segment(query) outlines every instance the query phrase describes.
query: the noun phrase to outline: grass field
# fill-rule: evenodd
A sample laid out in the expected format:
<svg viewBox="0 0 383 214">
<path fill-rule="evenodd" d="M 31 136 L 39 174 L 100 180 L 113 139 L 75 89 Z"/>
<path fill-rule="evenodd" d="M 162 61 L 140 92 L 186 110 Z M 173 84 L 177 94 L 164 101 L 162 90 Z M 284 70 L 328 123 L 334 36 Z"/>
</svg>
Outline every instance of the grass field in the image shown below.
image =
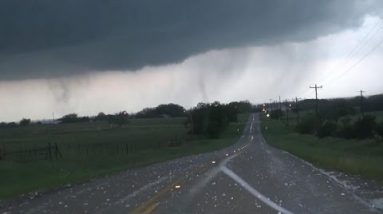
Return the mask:
<svg viewBox="0 0 383 214">
<path fill-rule="evenodd" d="M 0 128 L 0 148 L 5 147 L 7 151 L 25 150 L 49 144 L 57 144 L 63 157 L 56 160 L 20 160 L 5 156 L 5 160 L 0 160 L 0 199 L 13 197 L 20 194 L 38 190 L 43 191 L 66 184 L 82 182 L 98 176 L 114 173 L 125 169 L 142 166 L 175 158 L 188 155 L 216 150 L 232 144 L 238 139 L 249 115 L 239 115 L 239 123 L 231 123 L 219 139 L 207 139 L 201 136 L 194 136 L 187 134 L 187 130 L 184 125 L 185 118 L 151 119 L 131 119 L 129 124 L 122 127 L 112 127 L 108 124 L 101 122 L 53 125 L 34 125 L 26 127 L 6 128 Z"/>
<path fill-rule="evenodd" d="M 365 115 L 371 115 L 376 117 L 376 122 L 379 123 L 383 122 L 383 111 L 376 111 L 374 112 L 366 112 Z M 362 115 L 358 114 L 357 114 L 350 116 L 351 121 L 355 121 Z"/>
<path fill-rule="evenodd" d="M 336 138 L 328 138 L 320 139 L 312 135 L 304 135 L 294 132 L 291 127 L 287 127 L 279 121 L 270 119 L 263 116 L 262 119 L 262 130 L 265 138 L 270 144 L 287 151 L 312 163 L 320 167 L 327 169 L 342 171 L 346 173 L 360 175 L 364 177 L 374 179 L 383 183 L 383 143 L 378 143 L 374 140 L 348 140 Z"/>
<path fill-rule="evenodd" d="M 376 117 L 376 122 L 379 123 L 383 123 L 383 111 L 375 111 L 373 112 L 366 112 L 365 115 L 371 115 Z M 293 126 L 297 124 L 297 114 L 293 112 L 290 111 L 288 116 L 289 120 L 289 125 Z M 354 115 L 350 115 L 342 117 L 337 121 L 339 122 L 344 118 L 349 118 L 352 120 L 349 122 L 354 122 L 363 115 L 359 114 L 361 113 L 355 113 Z M 300 111 L 300 118 L 303 118 L 310 114 L 315 114 L 315 111 L 311 110 L 307 110 L 309 111 Z M 286 113 L 281 119 L 282 122 L 286 123 Z"/>
</svg>

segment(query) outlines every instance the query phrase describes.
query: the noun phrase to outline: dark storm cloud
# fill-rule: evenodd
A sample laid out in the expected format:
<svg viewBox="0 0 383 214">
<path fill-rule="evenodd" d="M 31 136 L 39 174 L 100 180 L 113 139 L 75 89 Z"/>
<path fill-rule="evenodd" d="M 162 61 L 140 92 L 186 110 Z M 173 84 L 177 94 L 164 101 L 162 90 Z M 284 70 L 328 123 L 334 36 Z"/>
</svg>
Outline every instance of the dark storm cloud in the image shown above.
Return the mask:
<svg viewBox="0 0 383 214">
<path fill-rule="evenodd" d="M 377 6 L 374 1 L 361 1 L 339 0 L 330 1 L 306 0 L 1 0 L 0 8 L 0 79 L 16 79 L 43 78 L 76 74 L 93 71 L 137 69 L 147 65 L 157 65 L 181 61 L 191 55 L 215 49 L 253 45 L 264 45 L 290 41 L 303 41 L 359 25 L 364 15 L 373 12 Z"/>
</svg>

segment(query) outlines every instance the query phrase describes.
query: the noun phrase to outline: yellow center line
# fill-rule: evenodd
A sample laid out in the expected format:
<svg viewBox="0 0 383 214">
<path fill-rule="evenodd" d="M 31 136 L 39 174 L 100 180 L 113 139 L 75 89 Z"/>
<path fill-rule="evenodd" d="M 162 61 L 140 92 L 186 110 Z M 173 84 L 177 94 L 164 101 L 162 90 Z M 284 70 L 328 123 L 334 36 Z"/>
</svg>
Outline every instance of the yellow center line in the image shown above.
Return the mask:
<svg viewBox="0 0 383 214">
<path fill-rule="evenodd" d="M 167 195 L 172 192 L 176 185 L 177 186 L 181 186 L 185 183 L 186 179 L 186 177 L 181 177 L 183 178 L 180 178 L 163 188 L 159 191 L 152 197 L 146 201 L 142 203 L 131 212 L 134 214 L 149 214 L 153 212 L 159 204 L 160 199 L 164 198 Z M 206 165 L 198 168 L 189 174 L 193 174 L 197 173 L 198 174 L 202 174 L 203 172 L 208 170 L 211 166 L 212 165 L 208 164 Z"/>
<path fill-rule="evenodd" d="M 157 207 L 159 204 L 159 202 L 155 203 L 153 203 L 149 205 L 148 206 L 143 212 L 140 213 L 144 214 L 149 214 L 153 212 Z"/>
<path fill-rule="evenodd" d="M 149 214 L 155 211 L 159 204 L 160 204 L 159 201 L 169 194 L 174 190 L 176 186 L 181 186 L 185 183 L 187 178 L 186 176 L 182 176 L 182 177 L 171 183 L 159 191 L 152 197 L 142 203 L 132 211 L 132 214 Z M 189 175 L 196 174 L 202 174 L 212 167 L 211 163 L 209 162 L 204 165 L 198 167 L 194 170 L 192 172 L 188 173 Z M 244 152 L 242 150 L 246 148 L 249 144 L 247 144 L 240 148 L 240 153 Z M 221 162 L 225 158 L 222 158 Z"/>
</svg>

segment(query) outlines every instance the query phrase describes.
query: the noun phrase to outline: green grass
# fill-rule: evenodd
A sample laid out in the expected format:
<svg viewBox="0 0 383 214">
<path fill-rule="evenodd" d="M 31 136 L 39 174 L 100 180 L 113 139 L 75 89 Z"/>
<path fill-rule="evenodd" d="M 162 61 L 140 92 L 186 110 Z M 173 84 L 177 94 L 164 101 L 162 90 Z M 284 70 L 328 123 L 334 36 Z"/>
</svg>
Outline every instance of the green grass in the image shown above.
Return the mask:
<svg viewBox="0 0 383 214">
<path fill-rule="evenodd" d="M 0 198 L 5 199 L 14 197 L 20 194 L 35 191 L 44 191 L 67 184 L 83 182 L 95 177 L 115 173 L 125 169 L 143 166 L 188 155 L 212 151 L 229 146 L 235 142 L 241 134 L 249 115 L 239 115 L 239 123 L 231 123 L 219 139 L 207 139 L 201 136 L 192 136 L 188 134 L 184 124 L 185 118 L 151 119 L 140 119 L 130 120 L 129 124 L 122 127 L 112 127 L 108 124 L 100 122 L 56 125 L 35 125 L 26 127 L 0 128 L 0 147 L 4 144 L 9 151 L 47 145 L 49 143 L 57 143 L 64 158 L 52 161 L 46 160 L 33 160 L 29 161 L 9 160 L 0 160 Z M 114 148 L 125 145 L 133 146 L 128 155 L 121 151 L 114 154 Z M 97 144 L 107 144 L 111 149 L 100 148 L 95 150 Z M 169 146 L 169 142 L 177 142 L 176 146 Z M 84 147 L 78 149 L 79 145 Z M 239 127 L 240 132 L 236 131 Z"/>
<path fill-rule="evenodd" d="M 280 122 L 262 116 L 262 129 L 265 139 L 272 145 L 287 151 L 316 165 L 325 169 L 336 170 L 351 174 L 361 175 L 361 176 L 383 182 L 383 143 L 378 143 L 374 140 L 348 140 L 337 138 L 328 138 L 320 139 L 312 135 L 304 135 L 296 133 L 291 127 L 287 127 Z"/>
<path fill-rule="evenodd" d="M 374 112 L 366 112 L 365 115 L 371 115 L 376 117 L 376 122 L 379 123 L 383 122 L 383 111 L 376 111 Z M 359 118 L 361 117 L 361 114 L 356 114 L 348 117 L 350 118 L 352 122 L 354 122 Z"/>
</svg>

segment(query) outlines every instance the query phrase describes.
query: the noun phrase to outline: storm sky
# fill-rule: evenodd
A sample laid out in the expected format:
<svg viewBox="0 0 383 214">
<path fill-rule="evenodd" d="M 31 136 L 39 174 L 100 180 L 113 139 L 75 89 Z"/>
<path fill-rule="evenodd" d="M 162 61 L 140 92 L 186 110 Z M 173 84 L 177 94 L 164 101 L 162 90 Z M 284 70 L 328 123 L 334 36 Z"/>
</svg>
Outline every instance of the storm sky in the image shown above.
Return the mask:
<svg viewBox="0 0 383 214">
<path fill-rule="evenodd" d="M 31 1 L 15 0 L 2 0 L 0 7 L 0 121 L 18 120 L 24 117 L 34 119 L 51 118 L 53 113 L 57 117 L 74 112 L 83 115 L 93 115 L 99 112 L 112 113 L 123 110 L 134 112 L 146 107 L 172 102 L 189 107 L 201 102 L 244 100 L 259 103 L 279 98 L 286 99 L 312 97 L 314 92 L 307 87 L 316 83 L 324 86 L 320 93 L 320 97 L 355 96 L 360 89 L 366 90 L 368 95 L 383 92 L 382 78 L 383 56 L 383 2 L 376 0 L 322 0 L 193 0 L 35 0 Z"/>
</svg>

